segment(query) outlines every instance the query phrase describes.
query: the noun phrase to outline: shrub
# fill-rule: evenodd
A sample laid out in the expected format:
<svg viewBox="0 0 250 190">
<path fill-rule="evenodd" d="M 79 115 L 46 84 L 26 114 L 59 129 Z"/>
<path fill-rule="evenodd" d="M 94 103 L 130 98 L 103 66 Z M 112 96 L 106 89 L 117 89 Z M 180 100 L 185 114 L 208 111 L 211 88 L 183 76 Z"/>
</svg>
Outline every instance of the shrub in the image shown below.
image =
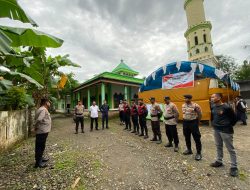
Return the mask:
<svg viewBox="0 0 250 190">
<path fill-rule="evenodd" d="M 6 96 L 7 94 L 7 107 L 8 107 L 12 110 L 14 110 L 21 109 L 25 107 L 27 103 L 26 102 L 26 92 L 24 88 L 20 87 L 13 86 L 15 87 L 12 87 L 8 90 Z"/>
</svg>

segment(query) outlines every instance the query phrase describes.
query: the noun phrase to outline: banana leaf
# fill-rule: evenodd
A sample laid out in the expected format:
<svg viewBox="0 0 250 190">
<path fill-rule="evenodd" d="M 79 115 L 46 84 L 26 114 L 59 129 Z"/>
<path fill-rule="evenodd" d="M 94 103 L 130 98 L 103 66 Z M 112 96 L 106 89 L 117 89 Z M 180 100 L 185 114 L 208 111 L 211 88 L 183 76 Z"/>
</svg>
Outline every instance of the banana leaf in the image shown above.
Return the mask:
<svg viewBox="0 0 250 190">
<path fill-rule="evenodd" d="M 7 68 L 3 66 L 0 66 L 0 74 L 1 72 L 4 73 L 8 73 L 8 74 L 16 76 L 16 75 L 21 77 L 22 78 L 26 79 L 27 81 L 34 84 L 39 88 L 43 88 L 43 86 L 37 82 L 37 81 L 33 79 L 29 76 L 22 73 L 11 71 Z"/>
<path fill-rule="evenodd" d="M 19 5 L 17 1 L 15 0 L 0 0 L 0 18 L 4 18 L 7 17 L 13 20 L 18 20 L 24 23 L 29 23 L 33 25 L 34 26 L 38 26 L 35 22 L 35 21 L 30 18 Z"/>
<path fill-rule="evenodd" d="M 12 81 L 4 79 L 1 79 L 0 82 L 0 91 L 7 90 L 12 87 L 10 86 L 13 86 Z"/>
<path fill-rule="evenodd" d="M 5 34 L 1 31 L 0 32 L 0 54 L 6 54 L 4 55 L 11 53 L 15 53 L 14 51 L 10 46 L 10 45 L 12 42 L 12 40 Z"/>
<path fill-rule="evenodd" d="M 37 30 L 26 28 L 20 28 L 4 26 L 0 26 L 0 32 L 2 32 L 12 41 L 10 45 L 14 47 L 24 46 L 43 47 L 50 47 L 55 48 L 59 47 L 63 44 L 63 40 L 60 39 L 53 36 Z"/>
</svg>

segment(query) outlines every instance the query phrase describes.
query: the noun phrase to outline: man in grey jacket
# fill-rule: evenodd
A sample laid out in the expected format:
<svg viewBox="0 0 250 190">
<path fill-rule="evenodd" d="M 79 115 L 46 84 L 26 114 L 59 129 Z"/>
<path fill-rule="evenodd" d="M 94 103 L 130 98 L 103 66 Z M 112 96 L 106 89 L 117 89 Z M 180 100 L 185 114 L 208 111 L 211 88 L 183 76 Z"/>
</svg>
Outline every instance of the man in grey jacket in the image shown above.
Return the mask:
<svg viewBox="0 0 250 190">
<path fill-rule="evenodd" d="M 35 164 L 35 168 L 39 168 L 37 167 L 43 168 L 47 166 L 46 162 L 49 160 L 42 157 L 45 149 L 46 141 L 48 134 L 51 130 L 51 119 L 50 114 L 48 110 L 50 106 L 50 103 L 48 99 L 42 99 L 40 108 L 36 111 L 35 118 L 35 130 L 36 134 L 35 147 L 35 158 L 36 162 Z"/>
</svg>

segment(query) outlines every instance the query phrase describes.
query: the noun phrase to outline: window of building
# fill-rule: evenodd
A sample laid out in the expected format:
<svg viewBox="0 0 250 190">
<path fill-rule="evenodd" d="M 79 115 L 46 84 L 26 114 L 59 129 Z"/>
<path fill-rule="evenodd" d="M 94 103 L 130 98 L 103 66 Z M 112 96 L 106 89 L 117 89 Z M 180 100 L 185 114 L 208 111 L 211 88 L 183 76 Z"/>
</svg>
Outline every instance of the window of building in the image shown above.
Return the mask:
<svg viewBox="0 0 250 190">
<path fill-rule="evenodd" d="M 195 39 L 195 45 L 198 45 L 198 37 L 196 35 L 194 39 Z"/>
<path fill-rule="evenodd" d="M 203 36 L 204 43 L 205 42 L 206 44 L 207 40 L 207 37 L 205 33 Z"/>
<path fill-rule="evenodd" d="M 199 54 L 200 53 L 199 49 L 196 49 L 196 54 Z"/>
<path fill-rule="evenodd" d="M 208 47 L 205 47 L 205 52 L 208 52 Z"/>
</svg>

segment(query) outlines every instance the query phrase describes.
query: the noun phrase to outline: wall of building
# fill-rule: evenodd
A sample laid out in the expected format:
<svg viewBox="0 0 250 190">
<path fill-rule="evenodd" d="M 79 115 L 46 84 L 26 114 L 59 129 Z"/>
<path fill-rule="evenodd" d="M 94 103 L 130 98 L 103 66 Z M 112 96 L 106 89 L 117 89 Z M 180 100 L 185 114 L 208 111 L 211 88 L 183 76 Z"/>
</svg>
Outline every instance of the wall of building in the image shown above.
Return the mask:
<svg viewBox="0 0 250 190">
<path fill-rule="evenodd" d="M 112 98 L 112 100 L 113 104 L 111 105 L 115 106 L 112 108 L 117 108 L 115 105 L 114 100 L 115 102 L 114 98 L 114 94 L 116 93 L 118 94 L 122 93 L 120 94 L 124 95 L 124 86 L 112 84 L 112 89 L 111 87 L 112 94 L 111 92 Z"/>
<path fill-rule="evenodd" d="M 6 111 L 0 111 L 0 151 L 2 151 L 12 146 L 17 142 L 27 138 L 30 133 L 31 129 L 31 126 L 33 126 L 34 120 L 35 110 L 30 110 L 26 109 L 26 110 Z"/>
<path fill-rule="evenodd" d="M 246 81 L 236 81 L 239 83 L 240 87 L 240 93 L 243 98 L 247 103 L 248 107 L 250 107 L 250 80 Z"/>
</svg>

